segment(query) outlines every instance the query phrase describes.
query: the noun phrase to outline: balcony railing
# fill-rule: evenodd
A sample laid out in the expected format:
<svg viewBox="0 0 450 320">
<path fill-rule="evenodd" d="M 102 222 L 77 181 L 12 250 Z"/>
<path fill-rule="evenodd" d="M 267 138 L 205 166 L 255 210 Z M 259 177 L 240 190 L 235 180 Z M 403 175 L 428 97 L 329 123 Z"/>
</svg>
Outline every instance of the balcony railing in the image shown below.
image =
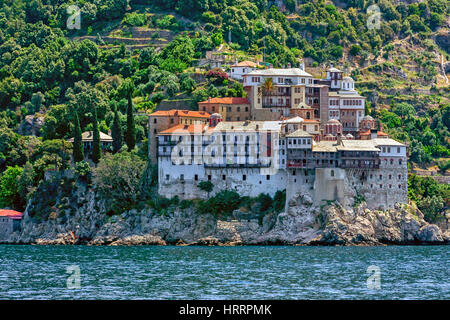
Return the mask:
<svg viewBox="0 0 450 320">
<path fill-rule="evenodd" d="M 270 163 L 272 162 L 266 163 L 256 162 L 258 163 L 236 163 L 228 164 L 222 163 L 216 164 L 218 163 L 212 163 L 210 164 L 204 163 L 204 167 L 207 168 L 270 168 L 272 164 Z"/>
<path fill-rule="evenodd" d="M 351 164 L 341 163 L 339 167 L 343 168 L 347 168 L 364 169 L 379 169 L 380 167 L 380 165 L 378 164 Z"/>
<path fill-rule="evenodd" d="M 262 107 L 265 108 L 273 108 L 277 107 L 290 108 L 290 103 L 285 103 L 285 102 L 283 103 L 263 103 Z"/>
<path fill-rule="evenodd" d="M 263 92 L 263 96 L 266 97 L 275 97 L 286 96 L 290 97 L 291 95 L 291 90 L 283 91 L 274 90 L 272 91 Z"/>
</svg>

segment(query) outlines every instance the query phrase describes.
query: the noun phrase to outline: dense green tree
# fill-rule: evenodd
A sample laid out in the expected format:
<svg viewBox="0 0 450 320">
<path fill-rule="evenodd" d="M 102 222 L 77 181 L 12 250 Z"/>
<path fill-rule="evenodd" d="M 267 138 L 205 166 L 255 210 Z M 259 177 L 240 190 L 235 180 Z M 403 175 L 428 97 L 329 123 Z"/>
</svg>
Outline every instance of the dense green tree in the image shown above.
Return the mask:
<svg viewBox="0 0 450 320">
<path fill-rule="evenodd" d="M 181 89 L 190 93 L 192 93 L 196 88 L 196 83 L 194 79 L 192 79 L 188 73 L 183 73 L 180 77 L 180 81 Z"/>
<path fill-rule="evenodd" d="M 393 107 L 393 112 L 399 116 L 403 119 L 409 118 L 414 116 L 416 112 L 413 106 L 407 103 L 403 103 L 403 102 L 398 104 Z"/>
<path fill-rule="evenodd" d="M 119 113 L 117 109 L 117 104 L 115 104 L 114 109 L 114 116 L 112 128 L 111 127 L 113 142 L 113 152 L 115 153 L 119 152 L 122 147 L 123 142 L 122 129 L 120 121 Z"/>
<path fill-rule="evenodd" d="M 126 79 L 119 90 L 121 91 L 123 96 L 126 97 L 128 103 L 127 108 L 127 127 L 125 136 L 125 140 L 129 151 L 133 150 L 135 146 L 136 142 L 136 131 L 133 106 L 132 97 L 135 88 L 134 84 L 131 79 Z"/>
<path fill-rule="evenodd" d="M 70 124 L 71 124 L 69 111 L 67 105 L 62 104 L 60 105 L 52 105 L 46 113 L 44 117 L 44 123 L 41 129 L 41 133 L 43 138 L 47 140 L 52 139 L 59 139 L 67 137 L 71 130 Z"/>
<path fill-rule="evenodd" d="M 98 124 L 97 113 L 96 108 L 94 105 L 93 112 L 93 116 L 92 120 L 93 124 L 93 140 L 92 157 L 92 161 L 96 164 L 100 161 L 102 149 L 101 150 L 100 134 Z"/>
<path fill-rule="evenodd" d="M 23 171 L 23 169 L 17 166 L 12 167 L 8 167 L 0 176 L 0 207 L 11 207 L 17 209 L 21 209 L 21 204 L 22 202 L 19 191 L 19 179 Z"/>
<path fill-rule="evenodd" d="M 105 196 L 109 200 L 110 210 L 113 212 L 123 212 L 123 210 L 131 207 L 140 198 L 140 181 L 146 167 L 146 161 L 143 160 L 133 152 L 119 153 L 114 155 L 106 154 L 100 161 L 97 167 L 93 171 L 93 179 L 97 190 Z"/>
<path fill-rule="evenodd" d="M 74 141 L 73 144 L 73 159 L 75 163 L 79 162 L 84 160 L 84 151 L 82 139 L 82 134 L 78 116 L 78 113 L 75 111 L 73 111 L 73 121 L 74 125 L 73 136 Z"/>
<path fill-rule="evenodd" d="M 209 195 L 212 190 L 213 190 L 214 186 L 210 181 L 203 181 L 198 184 L 198 188 L 203 191 L 207 192 L 207 196 L 209 199 Z"/>
</svg>

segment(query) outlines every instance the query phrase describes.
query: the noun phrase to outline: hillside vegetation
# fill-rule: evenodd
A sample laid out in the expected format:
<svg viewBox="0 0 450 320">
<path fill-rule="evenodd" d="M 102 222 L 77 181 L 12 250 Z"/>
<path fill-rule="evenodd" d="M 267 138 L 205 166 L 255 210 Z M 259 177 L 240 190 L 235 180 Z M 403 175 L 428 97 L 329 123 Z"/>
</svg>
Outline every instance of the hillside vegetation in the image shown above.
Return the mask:
<svg viewBox="0 0 450 320">
<path fill-rule="evenodd" d="M 448 172 L 450 164 L 450 101 L 448 80 L 444 72 L 449 56 L 449 4 L 447 0 L 409 1 L 370 1 L 362 0 L 342 1 L 196 0 L 105 0 L 83 1 L 57 0 L 3 0 L 0 9 L 0 205 L 23 209 L 27 198 L 39 184 L 47 170 L 63 170 L 70 167 L 71 144 L 66 141 L 79 131 L 97 130 L 119 137 L 123 145 L 133 135 L 137 146 L 132 152 L 147 161 L 147 118 L 144 113 L 153 111 L 159 104 L 181 103 L 195 109 L 198 101 L 217 96 L 245 96 L 242 85 L 228 78 L 224 72 L 198 70 L 208 51 L 219 49 L 232 59 L 263 60 L 276 66 L 299 66 L 302 60 L 309 61 L 306 71 L 323 76 L 326 67 L 334 63 L 356 79 L 359 91 L 368 98 L 367 112 L 381 119 L 385 129 L 395 138 L 410 145 L 411 169 L 433 170 L 442 175 Z M 449 201 L 449 185 L 436 184 L 433 192 L 422 191 L 422 177 L 410 176 L 411 198 L 435 215 L 444 210 Z M 67 8 L 76 4 L 81 10 L 80 29 L 70 29 L 74 14 Z M 373 19 L 375 2 L 381 13 L 379 28 L 368 27 Z M 118 149 L 126 150 L 133 143 L 122 146 L 120 142 Z M 38 137 L 30 135 L 30 128 L 36 131 Z"/>
</svg>

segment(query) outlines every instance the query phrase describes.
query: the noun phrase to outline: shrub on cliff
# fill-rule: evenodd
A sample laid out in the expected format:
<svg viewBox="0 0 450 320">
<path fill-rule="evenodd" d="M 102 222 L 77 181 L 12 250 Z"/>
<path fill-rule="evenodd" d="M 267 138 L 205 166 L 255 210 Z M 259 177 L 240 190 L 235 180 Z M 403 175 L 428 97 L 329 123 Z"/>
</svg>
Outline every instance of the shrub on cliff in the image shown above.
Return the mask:
<svg viewBox="0 0 450 320">
<path fill-rule="evenodd" d="M 23 206 L 23 199 L 21 199 L 19 191 L 19 179 L 22 174 L 23 169 L 17 166 L 13 167 L 8 167 L 0 176 L 0 207 L 11 207 L 17 209 L 21 209 Z"/>
<path fill-rule="evenodd" d="M 88 162 L 84 161 L 83 161 L 76 163 L 74 170 L 74 174 L 77 179 L 82 180 L 88 182 L 91 180 L 92 171 L 90 166 Z"/>
<path fill-rule="evenodd" d="M 223 190 L 215 195 L 215 196 L 210 198 L 206 201 L 202 200 L 197 203 L 197 210 L 201 213 L 211 213 L 217 216 L 224 216 L 231 215 L 233 211 L 240 207 L 241 201 L 241 197 L 237 192 L 228 190 Z"/>
<path fill-rule="evenodd" d="M 113 155 L 107 154 L 100 161 L 97 168 L 93 169 L 93 180 L 96 190 L 104 197 L 109 200 L 110 208 L 112 214 L 129 209 L 135 205 L 140 198 L 141 190 L 141 179 L 146 167 L 146 162 L 141 159 L 137 154 L 125 152 Z"/>
</svg>

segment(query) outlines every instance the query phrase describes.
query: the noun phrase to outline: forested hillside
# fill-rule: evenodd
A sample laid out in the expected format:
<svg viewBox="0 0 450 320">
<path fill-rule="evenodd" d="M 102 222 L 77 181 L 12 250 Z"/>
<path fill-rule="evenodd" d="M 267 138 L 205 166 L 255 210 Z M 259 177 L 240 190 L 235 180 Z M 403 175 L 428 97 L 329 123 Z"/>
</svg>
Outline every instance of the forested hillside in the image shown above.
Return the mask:
<svg viewBox="0 0 450 320">
<path fill-rule="evenodd" d="M 263 60 L 276 66 L 298 66 L 302 61 L 310 61 L 307 70 L 318 77 L 329 64 L 339 66 L 356 79 L 358 88 L 369 100 L 367 112 L 381 119 L 385 129 L 395 138 L 410 144 L 411 168 L 435 171 L 443 176 L 450 168 L 450 100 L 448 80 L 445 75 L 446 63 L 449 59 L 449 2 L 445 0 L 407 1 L 378 1 L 356 0 L 349 1 L 189 0 L 97 0 L 90 1 L 47 0 L 2 0 L 0 11 L 0 207 L 24 208 L 27 197 L 40 184 L 47 170 L 63 170 L 71 166 L 72 144 L 66 141 L 78 132 L 97 130 L 107 133 L 111 130 L 119 149 L 126 150 L 136 142 L 134 151 L 144 162 L 147 158 L 147 113 L 155 109 L 159 103 L 185 102 L 195 109 L 196 103 L 210 96 L 245 96 L 242 85 L 219 72 L 202 73 L 197 67 L 205 57 L 206 52 L 220 48 L 235 59 Z M 434 179 L 410 176 L 410 196 L 433 216 L 443 210 L 449 199 L 449 185 L 437 184 Z M 379 27 L 371 28 L 367 22 L 375 23 L 373 4 L 377 5 L 381 13 Z M 81 11 L 81 20 L 77 29 L 74 11 L 67 9 L 75 4 Z"/>
</svg>

